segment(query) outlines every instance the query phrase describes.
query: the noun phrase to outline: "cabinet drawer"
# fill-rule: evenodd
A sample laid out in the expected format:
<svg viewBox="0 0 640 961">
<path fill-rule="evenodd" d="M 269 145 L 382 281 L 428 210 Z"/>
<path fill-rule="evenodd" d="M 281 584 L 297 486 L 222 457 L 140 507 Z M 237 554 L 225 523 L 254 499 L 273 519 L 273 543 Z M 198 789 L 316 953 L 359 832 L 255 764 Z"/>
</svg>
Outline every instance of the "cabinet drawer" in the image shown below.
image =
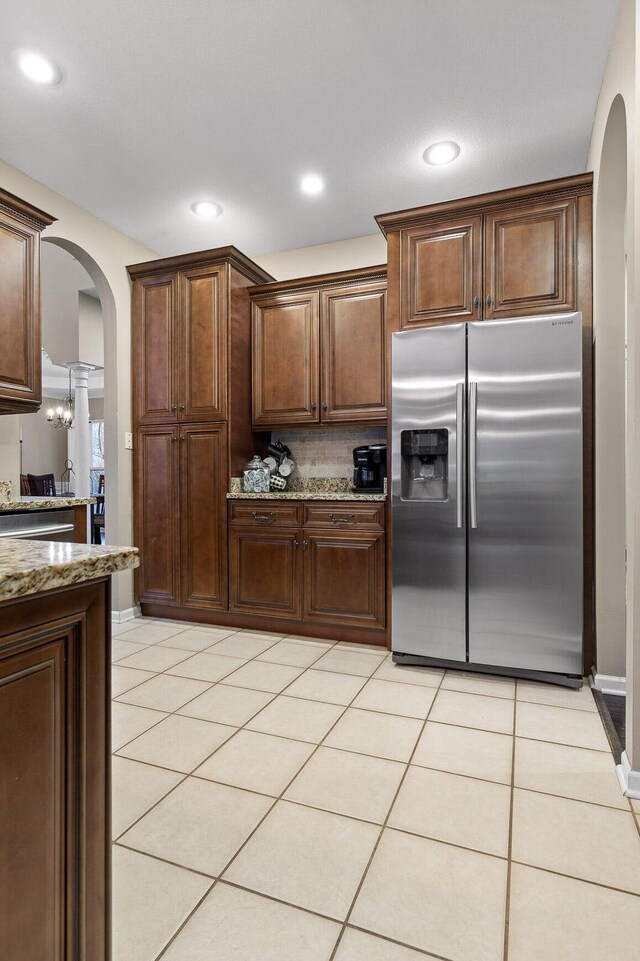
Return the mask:
<svg viewBox="0 0 640 961">
<path fill-rule="evenodd" d="M 384 512 L 385 504 L 381 502 L 356 503 L 350 502 L 335 502 L 333 503 L 305 503 L 304 510 L 304 526 L 322 529 L 347 529 L 380 530 L 384 529 Z"/>
<path fill-rule="evenodd" d="M 234 526 L 239 525 L 257 527 L 299 527 L 301 522 L 302 505 L 297 503 L 251 500 L 247 502 L 230 502 L 229 522 Z"/>
</svg>

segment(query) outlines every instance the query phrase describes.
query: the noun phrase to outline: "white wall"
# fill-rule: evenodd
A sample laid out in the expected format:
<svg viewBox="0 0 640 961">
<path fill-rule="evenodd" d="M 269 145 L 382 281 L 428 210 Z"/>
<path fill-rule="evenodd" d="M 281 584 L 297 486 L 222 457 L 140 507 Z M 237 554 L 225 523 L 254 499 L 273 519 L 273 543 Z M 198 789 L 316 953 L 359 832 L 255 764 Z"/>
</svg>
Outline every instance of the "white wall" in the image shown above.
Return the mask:
<svg viewBox="0 0 640 961">
<path fill-rule="evenodd" d="M 640 17 L 638 0 L 622 0 L 595 115 L 587 166 L 594 171 L 594 281 L 594 326 L 596 346 L 596 372 L 602 355 L 603 366 L 596 379 L 596 390 L 602 394 L 602 409 L 616 410 L 617 385 L 615 379 L 619 374 L 619 363 L 602 349 L 610 317 L 611 303 L 603 293 L 616 265 L 610 263 L 606 245 L 600 241 L 610 226 L 606 220 L 609 205 L 599 205 L 605 134 L 612 106 L 618 96 L 623 97 L 626 116 L 627 151 L 626 218 L 627 273 L 626 282 L 627 371 L 626 394 L 626 467 L 625 536 L 627 552 L 626 586 L 625 663 L 622 663 L 619 639 L 615 630 L 605 630 L 597 636 L 597 667 L 605 663 L 627 677 L 627 722 L 626 751 L 633 770 L 640 772 L 640 618 L 640 492 L 637 481 L 640 469 L 640 439 L 637 420 L 640 407 L 640 336 L 636 290 L 640 290 L 640 171 L 637 166 L 640 125 L 636 105 L 640 82 L 640 71 L 638 65 Z M 607 448 L 598 439 L 606 425 L 601 422 L 596 432 L 596 473 L 602 476 L 607 466 L 598 460 Z M 608 523 L 607 505 L 596 495 L 597 530 Z M 611 523 L 620 527 L 617 505 L 612 505 Z M 599 569 L 599 546 L 596 540 L 596 564 Z"/>
<path fill-rule="evenodd" d="M 78 331 L 79 345 L 77 359 L 99 367 L 104 367 L 104 328 L 102 310 L 100 301 L 94 297 L 80 291 L 78 295 Z"/>
<path fill-rule="evenodd" d="M 41 300 L 42 322 L 42 344 L 54 363 L 61 364 L 79 359 L 78 306 L 78 293 L 81 289 L 93 286 L 91 278 L 79 262 L 64 250 L 50 243 L 44 243 L 41 247 Z"/>
<path fill-rule="evenodd" d="M 379 232 L 374 234 L 347 240 L 261 255 L 253 259 L 277 280 L 284 280 L 349 269 L 386 264 L 387 260 L 386 238 Z"/>
<path fill-rule="evenodd" d="M 46 419 L 46 412 L 49 407 L 55 408 L 61 405 L 61 400 L 43 397 L 41 409 L 37 412 L 20 416 L 22 443 L 22 473 L 40 474 L 53 473 L 58 482 L 64 469 L 67 456 L 67 430 L 63 428 L 53 428 Z"/>
<path fill-rule="evenodd" d="M 154 252 L 121 233 L 53 191 L 7 164 L 0 161 L 0 186 L 56 217 L 58 221 L 44 231 L 43 238 L 53 240 L 73 254 L 91 276 L 91 285 L 97 288 L 103 310 L 105 329 L 105 388 L 107 457 L 114 482 L 109 484 L 106 493 L 106 536 L 109 543 L 127 545 L 132 544 L 132 523 L 131 492 L 132 487 L 131 452 L 124 450 L 124 433 L 131 430 L 130 290 L 126 265 L 155 258 Z M 130 571 L 114 576 L 113 591 L 113 607 L 117 610 L 127 609 L 133 605 L 133 578 Z M 9 419 L 1 416 L 0 423 Z"/>
</svg>

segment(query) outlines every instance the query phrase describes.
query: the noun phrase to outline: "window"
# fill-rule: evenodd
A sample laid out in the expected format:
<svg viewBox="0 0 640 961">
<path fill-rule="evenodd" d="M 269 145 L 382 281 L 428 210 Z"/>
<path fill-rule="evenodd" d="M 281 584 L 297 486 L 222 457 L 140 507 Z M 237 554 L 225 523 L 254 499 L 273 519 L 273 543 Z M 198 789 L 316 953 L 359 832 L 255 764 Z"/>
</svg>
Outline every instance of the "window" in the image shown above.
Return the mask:
<svg viewBox="0 0 640 961">
<path fill-rule="evenodd" d="M 90 422 L 91 436 L 91 462 L 90 466 L 91 474 L 91 492 L 95 493 L 98 489 L 99 480 L 100 474 L 104 474 L 104 421 L 100 420 Z"/>
</svg>

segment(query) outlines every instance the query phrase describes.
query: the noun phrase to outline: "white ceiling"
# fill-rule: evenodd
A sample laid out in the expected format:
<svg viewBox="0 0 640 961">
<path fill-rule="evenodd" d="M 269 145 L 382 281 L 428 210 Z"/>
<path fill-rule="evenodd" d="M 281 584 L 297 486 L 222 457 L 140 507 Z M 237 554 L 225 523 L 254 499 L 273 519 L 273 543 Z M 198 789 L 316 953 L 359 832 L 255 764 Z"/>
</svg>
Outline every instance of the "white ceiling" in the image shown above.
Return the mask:
<svg viewBox="0 0 640 961">
<path fill-rule="evenodd" d="M 584 171 L 592 121 L 619 0 L 234 0 L 106 0 L 31 0 L 3 5 L 0 22 L 0 154 L 9 162 L 163 255 L 232 242 L 252 255 L 374 233 L 376 213 Z M 10 54 L 15 47 L 33 47 L 53 58 L 65 73 L 63 83 L 51 89 L 34 86 L 13 71 Z M 463 153 L 451 167 L 429 168 L 420 159 L 426 145 L 445 138 L 459 141 Z M 327 179 L 324 195 L 307 199 L 296 188 L 300 175 L 315 170 Z M 209 198 L 223 205 L 224 215 L 214 222 L 197 219 L 190 211 L 192 201 Z"/>
</svg>

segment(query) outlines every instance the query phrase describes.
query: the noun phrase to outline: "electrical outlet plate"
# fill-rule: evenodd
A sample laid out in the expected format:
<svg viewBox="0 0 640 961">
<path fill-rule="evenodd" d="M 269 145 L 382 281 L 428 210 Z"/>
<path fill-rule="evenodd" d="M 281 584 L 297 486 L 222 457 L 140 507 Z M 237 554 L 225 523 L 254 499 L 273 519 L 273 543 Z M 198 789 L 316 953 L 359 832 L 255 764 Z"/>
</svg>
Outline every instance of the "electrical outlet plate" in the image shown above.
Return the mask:
<svg viewBox="0 0 640 961">
<path fill-rule="evenodd" d="M 130 432 L 125 432 L 125 449 L 129 450 L 133 450 L 133 434 Z"/>
</svg>

